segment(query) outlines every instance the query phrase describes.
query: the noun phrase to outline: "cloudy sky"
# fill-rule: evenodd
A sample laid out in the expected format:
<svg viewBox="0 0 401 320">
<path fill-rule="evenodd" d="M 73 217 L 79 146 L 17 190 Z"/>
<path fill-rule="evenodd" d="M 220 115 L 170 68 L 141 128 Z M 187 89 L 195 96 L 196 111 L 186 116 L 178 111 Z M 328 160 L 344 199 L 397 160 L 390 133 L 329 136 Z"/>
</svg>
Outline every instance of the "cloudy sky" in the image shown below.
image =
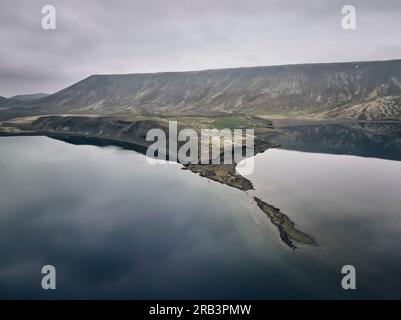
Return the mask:
<svg viewBox="0 0 401 320">
<path fill-rule="evenodd" d="M 5 96 L 38 92 L 53 93 L 92 74 L 127 73 L 192 70 L 246 66 L 323 62 L 395 59 L 401 57 L 401 0 L 395 0 L 225 0 L 40 0 L 0 0 L 0 95 Z M 341 7 L 349 3 L 356 7 L 357 19 L 356 30 L 344 30 L 341 26 Z M 42 7 L 47 4 L 54 5 L 56 9 L 57 29 L 44 31 L 41 27 Z"/>
</svg>

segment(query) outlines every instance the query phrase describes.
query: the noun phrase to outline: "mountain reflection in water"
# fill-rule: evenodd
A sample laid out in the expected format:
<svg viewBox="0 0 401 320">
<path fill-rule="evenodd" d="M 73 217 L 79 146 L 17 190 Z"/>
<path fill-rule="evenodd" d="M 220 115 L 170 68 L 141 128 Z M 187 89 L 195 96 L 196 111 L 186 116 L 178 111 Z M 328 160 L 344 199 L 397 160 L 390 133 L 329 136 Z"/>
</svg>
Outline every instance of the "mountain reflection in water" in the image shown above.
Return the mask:
<svg viewBox="0 0 401 320">
<path fill-rule="evenodd" d="M 281 128 L 286 131 L 282 134 L 272 134 L 266 136 L 278 143 L 285 149 L 302 151 L 335 154 L 344 154 L 395 160 L 401 160 L 401 123 L 343 123 L 341 124 L 321 124 L 295 125 Z"/>
</svg>

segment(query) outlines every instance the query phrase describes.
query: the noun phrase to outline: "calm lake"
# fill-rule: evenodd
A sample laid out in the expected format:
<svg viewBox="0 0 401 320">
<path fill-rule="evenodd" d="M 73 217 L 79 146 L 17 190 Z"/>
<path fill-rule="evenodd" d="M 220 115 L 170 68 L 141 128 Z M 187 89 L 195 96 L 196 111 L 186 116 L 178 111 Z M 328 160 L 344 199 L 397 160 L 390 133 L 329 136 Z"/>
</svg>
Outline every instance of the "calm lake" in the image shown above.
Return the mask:
<svg viewBox="0 0 401 320">
<path fill-rule="evenodd" d="M 401 162 L 376 158 L 271 149 L 255 157 L 255 173 L 249 177 L 256 189 L 247 193 L 207 180 L 181 168 L 178 164 L 150 165 L 143 154 L 114 147 L 78 146 L 45 137 L 1 137 L 0 145 L 0 298 L 245 298 L 267 299 L 272 298 L 401 298 L 401 257 L 398 252 L 401 242 Z M 279 208 L 295 222 L 298 228 L 314 237 L 319 247 L 302 246 L 294 252 L 281 241 L 277 229 L 252 201 L 254 195 Z M 348 264 L 355 265 L 357 272 L 357 290 L 347 292 L 341 288 L 341 267 Z M 41 267 L 47 263 L 57 268 L 57 289 L 52 291 L 41 290 Z"/>
</svg>

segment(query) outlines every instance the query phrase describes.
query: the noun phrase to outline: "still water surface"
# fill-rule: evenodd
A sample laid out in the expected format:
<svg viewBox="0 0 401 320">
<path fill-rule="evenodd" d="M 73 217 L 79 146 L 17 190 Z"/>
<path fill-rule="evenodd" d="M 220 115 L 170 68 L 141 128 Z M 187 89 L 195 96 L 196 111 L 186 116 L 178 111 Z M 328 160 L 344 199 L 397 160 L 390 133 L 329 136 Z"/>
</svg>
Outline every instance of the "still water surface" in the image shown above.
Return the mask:
<svg viewBox="0 0 401 320">
<path fill-rule="evenodd" d="M 179 165 L 149 165 L 144 155 L 114 147 L 76 146 L 45 137 L 7 137 L 0 140 L 0 298 L 284 298 L 401 298 L 401 257 L 398 252 L 401 244 L 401 162 L 352 156 L 316 154 L 274 149 L 255 156 L 255 174 L 250 177 L 257 189 L 249 194 L 208 180 L 182 169 Z M 320 245 L 316 247 L 300 246 L 300 250 L 292 251 L 281 242 L 277 230 L 252 201 L 253 194 L 278 207 L 292 219 L 301 230 L 313 236 Z M 340 269 L 345 263 L 357 267 L 357 291 L 342 291 Z M 47 263 L 57 268 L 57 290 L 49 292 L 41 289 L 41 267 Z"/>
</svg>

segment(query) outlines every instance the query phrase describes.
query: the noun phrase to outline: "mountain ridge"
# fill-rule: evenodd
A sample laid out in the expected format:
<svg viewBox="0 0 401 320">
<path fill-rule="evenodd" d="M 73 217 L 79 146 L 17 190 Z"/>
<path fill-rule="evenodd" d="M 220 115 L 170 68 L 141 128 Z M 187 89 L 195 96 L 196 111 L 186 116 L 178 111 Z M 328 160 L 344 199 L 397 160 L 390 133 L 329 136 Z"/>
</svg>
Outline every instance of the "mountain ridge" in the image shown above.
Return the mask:
<svg viewBox="0 0 401 320">
<path fill-rule="evenodd" d="M 74 84 L 51 95 L 26 103 L 26 107 L 54 113 L 70 112 L 104 114 L 130 113 L 135 114 L 202 114 L 225 113 L 245 113 L 268 116 L 277 114 L 289 117 L 307 116 L 314 117 L 342 117 L 341 110 L 377 99 L 377 103 L 371 105 L 358 114 L 361 119 L 371 120 L 401 120 L 400 105 L 383 103 L 382 97 L 401 97 L 401 59 L 392 60 L 348 62 L 294 64 L 282 65 L 200 70 L 194 71 L 92 75 Z M 347 116 L 354 114 L 348 111 Z M 338 112 L 330 113 L 333 109 Z"/>
<path fill-rule="evenodd" d="M 21 101 L 28 101 L 40 99 L 45 97 L 49 95 L 50 94 L 42 93 L 35 93 L 31 94 L 22 94 L 13 96 L 9 98 L 9 99 Z"/>
</svg>

